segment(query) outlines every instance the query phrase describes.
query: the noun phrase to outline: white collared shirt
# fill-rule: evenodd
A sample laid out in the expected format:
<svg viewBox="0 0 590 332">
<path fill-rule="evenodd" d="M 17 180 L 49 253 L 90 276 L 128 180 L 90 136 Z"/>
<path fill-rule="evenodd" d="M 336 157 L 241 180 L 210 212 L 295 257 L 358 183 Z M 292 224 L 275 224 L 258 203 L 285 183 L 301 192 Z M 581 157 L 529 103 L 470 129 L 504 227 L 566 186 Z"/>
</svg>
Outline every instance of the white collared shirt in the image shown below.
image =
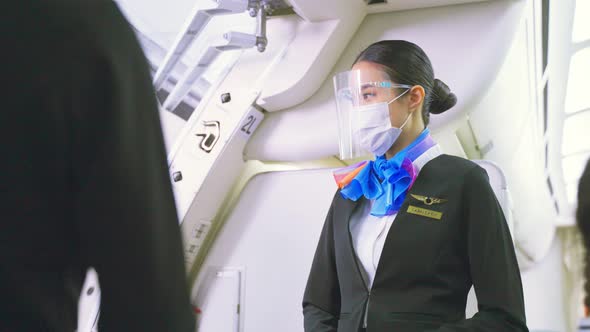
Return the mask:
<svg viewBox="0 0 590 332">
<path fill-rule="evenodd" d="M 370 212 L 373 202 L 372 200 L 365 200 L 362 204 L 351 217 L 350 226 L 354 249 L 358 259 L 362 266 L 362 270 L 364 279 L 367 284 L 367 288 L 371 289 L 387 234 L 397 214 L 380 217 L 371 215 Z M 442 154 L 441 147 L 437 144 L 426 151 L 416 159 L 413 163 L 419 171 L 429 161 Z"/>
<path fill-rule="evenodd" d="M 578 328 L 578 332 L 581 332 L 586 331 L 590 329 L 590 318 L 588 317 L 582 317 L 584 318 L 580 319 Z"/>
</svg>

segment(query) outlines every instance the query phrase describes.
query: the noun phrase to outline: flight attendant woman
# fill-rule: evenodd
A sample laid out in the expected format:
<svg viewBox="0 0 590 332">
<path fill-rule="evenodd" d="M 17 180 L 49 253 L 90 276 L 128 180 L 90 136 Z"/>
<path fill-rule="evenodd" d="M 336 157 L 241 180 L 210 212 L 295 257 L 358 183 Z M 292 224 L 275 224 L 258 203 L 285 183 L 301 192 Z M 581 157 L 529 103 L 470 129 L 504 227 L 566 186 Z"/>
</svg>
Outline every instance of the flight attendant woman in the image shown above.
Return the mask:
<svg viewBox="0 0 590 332">
<path fill-rule="evenodd" d="M 442 113 L 456 104 L 456 97 L 442 81 L 435 79 L 430 61 L 421 48 L 409 41 L 379 41 L 370 46 L 359 55 L 351 71 L 338 74 L 334 79 L 338 109 L 341 158 L 359 157 L 365 151 L 371 151 L 377 158 L 338 171 L 334 174 L 339 187 L 329 210 L 314 257 L 303 300 L 305 332 L 423 332 L 492 332 L 527 331 L 521 280 L 510 233 L 500 206 L 489 184 L 486 172 L 471 161 L 443 154 L 428 130 L 429 115 Z M 479 302 L 479 311 L 473 318 L 465 319 L 466 297 L 473 284 Z"/>
</svg>

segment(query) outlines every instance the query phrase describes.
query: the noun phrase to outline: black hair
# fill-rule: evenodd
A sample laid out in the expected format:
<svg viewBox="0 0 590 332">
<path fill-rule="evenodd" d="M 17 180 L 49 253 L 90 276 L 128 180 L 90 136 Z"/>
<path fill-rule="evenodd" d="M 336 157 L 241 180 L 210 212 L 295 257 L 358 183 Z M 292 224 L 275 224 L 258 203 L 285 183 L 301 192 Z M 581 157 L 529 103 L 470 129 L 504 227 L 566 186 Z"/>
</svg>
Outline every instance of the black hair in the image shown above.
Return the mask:
<svg viewBox="0 0 590 332">
<path fill-rule="evenodd" d="M 419 85 L 423 87 L 425 91 L 425 95 L 422 113 L 424 124 L 427 126 L 429 122 L 430 113 L 439 114 L 444 112 L 454 106 L 457 101 L 455 94 L 451 92 L 448 86 L 443 82 L 434 78 L 434 72 L 430 60 L 422 49 L 418 46 L 410 42 L 402 40 L 384 40 L 372 44 L 359 54 L 355 62 L 366 61 L 378 64 L 384 67 L 384 70 L 396 84 Z"/>
<path fill-rule="evenodd" d="M 586 165 L 585 169 L 579 182 L 577 196 L 578 200 L 576 214 L 577 225 L 582 234 L 583 241 L 586 251 L 586 255 L 584 272 L 586 281 L 585 286 L 585 293 L 587 294 L 584 300 L 584 303 L 587 308 L 590 308 L 590 159 Z"/>
</svg>

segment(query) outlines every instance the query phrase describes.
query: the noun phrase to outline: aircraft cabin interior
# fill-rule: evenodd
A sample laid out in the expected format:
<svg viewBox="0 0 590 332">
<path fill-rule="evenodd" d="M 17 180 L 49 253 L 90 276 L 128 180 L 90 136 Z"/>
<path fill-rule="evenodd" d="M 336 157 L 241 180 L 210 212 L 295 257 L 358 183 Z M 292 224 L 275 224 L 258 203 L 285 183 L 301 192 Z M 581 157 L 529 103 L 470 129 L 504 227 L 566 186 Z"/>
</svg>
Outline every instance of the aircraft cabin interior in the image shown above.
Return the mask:
<svg viewBox="0 0 590 332">
<path fill-rule="evenodd" d="M 586 90 L 590 78 L 590 0 L 184 0 L 162 1 L 115 0 L 131 25 L 148 61 L 160 109 L 160 117 L 175 200 L 197 330 L 203 332 L 303 332 L 302 301 L 316 248 L 336 189 L 334 171 L 374 158 L 370 153 L 344 160 L 339 142 L 339 122 L 334 84 L 336 74 L 350 70 L 360 52 L 379 40 L 407 40 L 420 46 L 431 60 L 435 77 L 445 82 L 457 98 L 456 105 L 444 113 L 430 116 L 430 133 L 444 154 L 469 159 L 484 169 L 508 225 L 522 282 L 527 326 L 531 332 L 576 332 L 583 313 L 583 249 L 575 220 L 577 183 L 590 156 L 590 101 Z M 100 310 L 100 275 L 90 270 L 79 301 L 79 332 L 95 332 Z M 472 288 L 467 301 L 466 318 L 478 312 L 477 297 Z M 404 253 L 410 261 L 415 253 Z"/>
</svg>

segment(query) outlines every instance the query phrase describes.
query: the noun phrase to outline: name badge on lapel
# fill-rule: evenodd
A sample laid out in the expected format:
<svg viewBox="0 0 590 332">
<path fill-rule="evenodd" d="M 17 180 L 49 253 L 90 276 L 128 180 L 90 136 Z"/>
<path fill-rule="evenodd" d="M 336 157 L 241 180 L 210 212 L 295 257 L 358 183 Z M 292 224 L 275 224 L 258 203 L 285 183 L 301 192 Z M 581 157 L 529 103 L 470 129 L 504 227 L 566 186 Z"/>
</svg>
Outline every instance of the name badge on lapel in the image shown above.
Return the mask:
<svg viewBox="0 0 590 332">
<path fill-rule="evenodd" d="M 412 205 L 409 205 L 407 212 L 413 214 L 422 216 L 438 220 L 440 220 L 442 216 L 442 212 L 435 211 L 417 207 Z"/>
</svg>

